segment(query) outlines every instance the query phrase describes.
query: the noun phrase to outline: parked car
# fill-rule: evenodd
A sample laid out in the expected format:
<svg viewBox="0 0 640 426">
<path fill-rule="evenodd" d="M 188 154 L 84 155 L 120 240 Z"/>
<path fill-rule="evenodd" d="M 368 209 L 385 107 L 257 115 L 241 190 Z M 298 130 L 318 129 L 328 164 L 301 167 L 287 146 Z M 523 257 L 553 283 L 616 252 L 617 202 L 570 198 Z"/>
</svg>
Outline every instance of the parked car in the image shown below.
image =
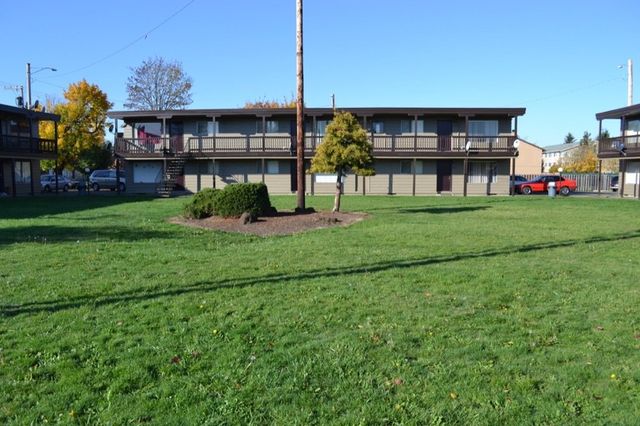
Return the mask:
<svg viewBox="0 0 640 426">
<path fill-rule="evenodd" d="M 619 188 L 619 176 L 613 176 L 611 179 L 610 183 L 610 187 L 613 192 L 617 192 Z"/>
<path fill-rule="evenodd" d="M 41 187 L 41 191 L 46 192 L 50 192 L 56 189 L 56 175 L 41 175 L 40 181 Z M 58 176 L 58 189 L 61 189 L 65 192 L 72 188 L 76 187 L 76 182 L 69 179 L 63 176 Z"/>
<path fill-rule="evenodd" d="M 548 189 L 549 182 L 554 182 L 557 191 L 562 195 L 566 196 L 577 189 L 577 183 L 575 180 L 555 175 L 543 175 L 528 181 L 516 184 L 515 188 L 517 192 L 527 195 L 537 192 L 546 192 Z"/>
<path fill-rule="evenodd" d="M 529 180 L 525 177 L 520 175 L 514 175 L 512 181 L 512 185 L 516 185 L 520 183 L 522 183 L 527 181 Z"/>
<path fill-rule="evenodd" d="M 102 189 L 109 189 L 113 191 L 117 189 L 118 181 L 116 173 L 116 170 L 112 169 L 107 170 L 96 170 L 92 172 L 89 178 L 89 182 L 91 187 L 94 191 L 98 191 Z M 126 190 L 126 181 L 124 172 L 120 170 L 119 175 L 119 179 L 120 191 L 123 192 Z"/>
</svg>

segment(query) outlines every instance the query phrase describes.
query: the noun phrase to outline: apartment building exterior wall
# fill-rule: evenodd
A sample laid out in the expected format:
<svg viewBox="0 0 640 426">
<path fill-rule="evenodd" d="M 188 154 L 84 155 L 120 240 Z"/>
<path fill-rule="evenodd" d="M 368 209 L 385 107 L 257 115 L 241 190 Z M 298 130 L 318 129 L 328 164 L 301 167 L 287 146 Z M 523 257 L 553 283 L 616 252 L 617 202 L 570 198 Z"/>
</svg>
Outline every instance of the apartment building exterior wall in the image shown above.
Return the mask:
<svg viewBox="0 0 640 426">
<path fill-rule="evenodd" d="M 347 176 L 344 187 L 345 193 L 422 195 L 444 193 L 463 195 L 509 194 L 509 176 L 516 153 L 513 143 L 517 137 L 517 118 L 526 112 L 521 108 L 353 108 L 348 110 L 354 114 L 367 131 L 374 150 L 376 176 L 367 177 Z M 134 192 L 155 192 L 168 164 L 180 157 L 184 164 L 179 183 L 188 191 L 195 192 L 206 187 L 220 188 L 235 182 L 265 182 L 273 195 L 295 192 L 295 111 L 290 109 L 260 110 L 237 110 L 193 110 L 164 112 L 112 112 L 109 116 L 125 123 L 116 141 L 116 153 L 129 164 L 127 174 L 128 190 Z M 325 128 L 334 113 L 329 109 L 306 109 L 305 125 L 305 155 L 308 163 L 317 145 L 321 143 Z M 335 177 L 320 175 L 307 175 L 305 189 L 307 193 L 326 194 L 335 192 Z M 472 174 L 489 173 L 493 176 L 473 176 L 465 174 L 465 169 Z M 484 162 L 491 162 L 490 166 L 477 166 Z M 450 170 L 450 176 L 441 176 Z"/>
</svg>

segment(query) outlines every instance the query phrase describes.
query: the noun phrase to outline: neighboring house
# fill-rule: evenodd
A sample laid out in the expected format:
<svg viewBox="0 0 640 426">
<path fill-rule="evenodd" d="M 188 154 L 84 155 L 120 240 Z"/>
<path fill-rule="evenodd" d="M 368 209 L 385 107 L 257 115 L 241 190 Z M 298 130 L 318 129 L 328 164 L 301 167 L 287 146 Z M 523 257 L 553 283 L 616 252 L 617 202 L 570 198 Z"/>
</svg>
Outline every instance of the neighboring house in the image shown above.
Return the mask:
<svg viewBox="0 0 640 426">
<path fill-rule="evenodd" d="M 635 104 L 630 106 L 613 110 L 597 113 L 596 118 L 599 122 L 599 131 L 598 156 L 599 160 L 608 159 L 620 159 L 619 188 L 618 192 L 621 197 L 630 196 L 640 198 L 640 104 Z M 606 138 L 601 137 L 603 120 L 615 120 L 619 122 L 620 135 Z"/>
<path fill-rule="evenodd" d="M 576 150 L 580 147 L 580 142 L 574 142 L 572 143 L 566 143 L 544 147 L 543 148 L 542 161 L 543 159 L 543 171 L 546 173 L 550 172 L 550 168 L 555 165 L 559 165 L 561 161 L 569 156 Z"/>
<path fill-rule="evenodd" d="M 519 153 L 518 157 L 515 163 L 515 174 L 522 175 L 530 175 L 542 173 L 543 155 L 544 149 L 521 138 L 519 138 L 520 142 L 518 149 Z"/>
<path fill-rule="evenodd" d="M 209 187 L 220 188 L 229 183 L 242 182 L 264 182 L 273 194 L 291 193 L 296 190 L 295 149 L 296 116 L 294 108 L 276 109 L 218 109 L 163 111 L 115 111 L 108 114 L 110 118 L 125 121 L 115 139 L 115 150 L 118 157 L 127 160 L 127 191 L 169 193 L 176 186 L 194 192 Z M 356 116 L 368 133 L 374 151 L 376 175 L 371 177 L 348 176 L 345 181 L 345 192 L 367 194 L 448 194 L 461 195 L 510 194 L 509 176 L 516 153 L 513 144 L 517 136 L 517 118 L 525 113 L 525 108 L 344 108 Z M 331 108 L 306 108 L 305 113 L 305 147 L 306 169 L 334 114 Z M 312 194 L 334 193 L 336 176 L 307 174 L 305 192 Z"/>
<path fill-rule="evenodd" d="M 55 159 L 57 151 L 57 140 L 43 139 L 39 138 L 39 121 L 46 121 L 59 122 L 59 116 L 51 114 L 0 104 L 0 193 L 13 196 L 40 193 L 40 160 L 47 159 Z"/>
</svg>

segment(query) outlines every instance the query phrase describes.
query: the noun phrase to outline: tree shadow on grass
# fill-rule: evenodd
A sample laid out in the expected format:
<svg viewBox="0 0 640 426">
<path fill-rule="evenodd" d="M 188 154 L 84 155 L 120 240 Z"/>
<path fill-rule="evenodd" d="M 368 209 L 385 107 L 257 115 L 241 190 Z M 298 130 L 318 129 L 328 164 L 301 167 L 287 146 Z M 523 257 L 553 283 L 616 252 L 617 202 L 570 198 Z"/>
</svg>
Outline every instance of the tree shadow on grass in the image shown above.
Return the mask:
<svg viewBox="0 0 640 426">
<path fill-rule="evenodd" d="M 228 288 L 243 288 L 257 285 L 274 284 L 319 278 L 340 277 L 365 273 L 375 273 L 393 269 L 405 269 L 461 261 L 471 259 L 488 258 L 509 255 L 515 253 L 529 253 L 551 249 L 564 248 L 582 244 L 592 244 L 634 239 L 640 238 L 640 229 L 631 232 L 599 236 L 582 239 L 576 239 L 554 242 L 533 244 L 440 256 L 436 256 L 417 259 L 387 261 L 354 267 L 326 268 L 291 274 L 271 274 L 260 277 L 250 277 L 226 280 L 201 281 L 193 284 L 174 289 L 153 291 L 142 289 L 108 295 L 89 295 L 62 299 L 0 305 L 0 316 L 11 317 L 23 314 L 35 314 L 43 312 L 51 313 L 86 306 L 97 307 L 125 302 L 136 302 L 201 292 L 208 292 Z"/>
<path fill-rule="evenodd" d="M 138 227 L 128 227 L 119 225 L 117 226 L 24 226 L 0 228 L 0 247 L 16 243 L 54 244 L 54 243 L 95 241 L 133 241 L 153 239 L 167 239 L 179 237 L 181 233 L 168 230 L 142 229 Z"/>
<path fill-rule="evenodd" d="M 399 209 L 399 213 L 417 213 L 440 214 L 445 214 L 460 213 L 476 211 L 485 210 L 491 208 L 490 206 L 463 206 L 449 207 L 439 206 L 437 207 L 427 207 L 413 208 Z"/>
<path fill-rule="evenodd" d="M 149 200 L 153 198 L 149 196 L 102 196 L 98 195 L 86 196 L 71 196 L 61 195 L 59 196 L 41 196 L 18 198 L 8 198 L 0 199 L 0 219 L 28 219 L 93 209 Z"/>
</svg>

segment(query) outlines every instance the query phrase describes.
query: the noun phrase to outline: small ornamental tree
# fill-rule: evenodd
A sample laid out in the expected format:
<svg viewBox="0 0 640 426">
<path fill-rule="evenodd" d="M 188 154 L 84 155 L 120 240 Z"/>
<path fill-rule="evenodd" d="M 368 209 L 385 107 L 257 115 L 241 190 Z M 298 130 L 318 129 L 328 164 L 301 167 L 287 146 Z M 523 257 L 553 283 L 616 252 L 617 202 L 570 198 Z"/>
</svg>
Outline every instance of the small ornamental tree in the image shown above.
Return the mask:
<svg viewBox="0 0 640 426">
<path fill-rule="evenodd" d="M 340 198 L 343 187 L 343 179 L 349 172 L 362 176 L 374 176 L 372 146 L 368 140 L 366 132 L 353 115 L 347 112 L 337 112 L 334 118 L 327 126 L 323 141 L 318 147 L 311 163 L 310 173 L 328 173 L 337 175 L 336 188 L 333 211 L 336 212 L 340 210 Z"/>
</svg>

